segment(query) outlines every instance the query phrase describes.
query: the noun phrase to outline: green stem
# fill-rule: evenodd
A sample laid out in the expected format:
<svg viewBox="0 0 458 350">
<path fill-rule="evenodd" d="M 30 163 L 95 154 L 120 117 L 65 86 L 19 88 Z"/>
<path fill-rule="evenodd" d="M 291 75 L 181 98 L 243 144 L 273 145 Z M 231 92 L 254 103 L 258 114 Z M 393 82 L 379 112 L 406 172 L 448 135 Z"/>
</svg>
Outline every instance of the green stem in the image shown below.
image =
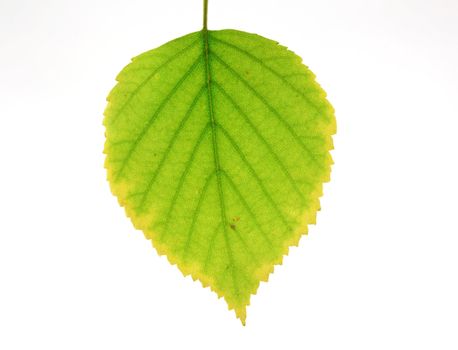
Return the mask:
<svg viewBox="0 0 458 350">
<path fill-rule="evenodd" d="M 207 31 L 207 26 L 208 10 L 208 0 L 204 0 L 203 19 L 203 30 Z"/>
</svg>

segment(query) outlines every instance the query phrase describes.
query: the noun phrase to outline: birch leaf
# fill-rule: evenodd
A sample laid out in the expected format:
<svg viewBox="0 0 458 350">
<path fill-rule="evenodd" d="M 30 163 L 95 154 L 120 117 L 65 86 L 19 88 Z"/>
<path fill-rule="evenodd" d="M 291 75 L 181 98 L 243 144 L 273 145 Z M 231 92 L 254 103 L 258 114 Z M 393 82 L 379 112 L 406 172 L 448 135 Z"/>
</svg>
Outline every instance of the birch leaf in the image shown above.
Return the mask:
<svg viewBox="0 0 458 350">
<path fill-rule="evenodd" d="M 301 235 L 307 232 L 307 225 L 315 223 L 323 183 L 329 180 L 332 161 L 329 151 L 332 147 L 331 135 L 335 133 L 335 122 L 333 110 L 313 74 L 296 55 L 277 43 L 257 35 L 233 30 L 211 31 L 205 29 L 174 40 L 160 47 L 137 56 L 118 75 L 117 84 L 109 95 L 104 122 L 106 129 L 106 166 L 110 187 L 137 229 L 142 230 L 160 254 L 164 255 L 186 275 L 190 275 L 225 299 L 228 305 L 244 323 L 251 294 L 255 294 L 261 281 L 266 281 L 275 264 L 280 264 L 289 247 L 298 244 Z"/>
</svg>

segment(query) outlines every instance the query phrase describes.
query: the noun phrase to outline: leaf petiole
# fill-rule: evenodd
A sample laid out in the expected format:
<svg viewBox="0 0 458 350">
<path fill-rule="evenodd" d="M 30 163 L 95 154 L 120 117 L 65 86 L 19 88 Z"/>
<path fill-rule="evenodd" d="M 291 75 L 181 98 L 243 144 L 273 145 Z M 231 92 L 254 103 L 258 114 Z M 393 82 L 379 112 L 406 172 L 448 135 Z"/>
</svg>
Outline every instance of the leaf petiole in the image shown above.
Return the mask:
<svg viewBox="0 0 458 350">
<path fill-rule="evenodd" d="M 207 26 L 208 10 L 208 0 L 204 0 L 203 18 L 203 30 L 207 31 Z"/>
</svg>

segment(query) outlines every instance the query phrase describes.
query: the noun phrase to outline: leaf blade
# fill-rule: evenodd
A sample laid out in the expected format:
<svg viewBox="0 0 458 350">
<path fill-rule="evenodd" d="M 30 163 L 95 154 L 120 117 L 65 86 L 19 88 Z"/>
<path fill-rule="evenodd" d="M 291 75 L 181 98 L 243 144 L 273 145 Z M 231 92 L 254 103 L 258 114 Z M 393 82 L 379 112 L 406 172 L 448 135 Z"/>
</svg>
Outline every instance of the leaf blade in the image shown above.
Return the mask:
<svg viewBox="0 0 458 350">
<path fill-rule="evenodd" d="M 250 296 L 255 293 L 261 281 L 266 281 L 275 264 L 279 264 L 291 245 L 295 245 L 310 223 L 314 223 L 324 182 L 328 181 L 332 162 L 329 152 L 332 148 L 332 135 L 336 130 L 333 110 L 311 72 L 301 62 L 301 58 L 274 42 L 256 35 L 231 30 L 217 31 L 204 30 L 178 39 L 136 57 L 118 76 L 118 84 L 109 95 L 104 123 L 106 127 L 105 163 L 111 188 L 135 226 L 151 239 L 159 254 L 163 254 L 186 275 L 192 275 L 225 299 L 244 324 Z"/>
</svg>

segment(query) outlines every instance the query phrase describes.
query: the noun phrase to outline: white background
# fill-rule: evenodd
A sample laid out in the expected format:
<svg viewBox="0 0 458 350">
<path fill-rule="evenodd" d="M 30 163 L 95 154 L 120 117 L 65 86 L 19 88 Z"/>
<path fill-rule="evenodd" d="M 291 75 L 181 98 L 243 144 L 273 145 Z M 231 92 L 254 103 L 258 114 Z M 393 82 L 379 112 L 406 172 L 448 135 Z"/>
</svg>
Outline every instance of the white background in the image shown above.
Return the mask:
<svg viewBox="0 0 458 350">
<path fill-rule="evenodd" d="M 209 25 L 211 29 L 233 28 L 254 32 L 281 42 L 303 57 L 305 63 L 314 71 L 336 109 L 338 125 L 332 182 L 326 185 L 317 224 L 292 252 L 252 299 L 246 327 L 242 327 L 220 298 L 186 277 L 156 253 L 140 232 L 134 230 L 105 182 L 102 115 L 107 93 L 115 83 L 114 76 L 133 56 L 201 27 L 201 0 L 77 0 L 0 0 L 0 349 L 6 349 L 402 349 L 458 349 L 458 67 L 458 0 L 277 0 L 210 0 Z"/>
</svg>

